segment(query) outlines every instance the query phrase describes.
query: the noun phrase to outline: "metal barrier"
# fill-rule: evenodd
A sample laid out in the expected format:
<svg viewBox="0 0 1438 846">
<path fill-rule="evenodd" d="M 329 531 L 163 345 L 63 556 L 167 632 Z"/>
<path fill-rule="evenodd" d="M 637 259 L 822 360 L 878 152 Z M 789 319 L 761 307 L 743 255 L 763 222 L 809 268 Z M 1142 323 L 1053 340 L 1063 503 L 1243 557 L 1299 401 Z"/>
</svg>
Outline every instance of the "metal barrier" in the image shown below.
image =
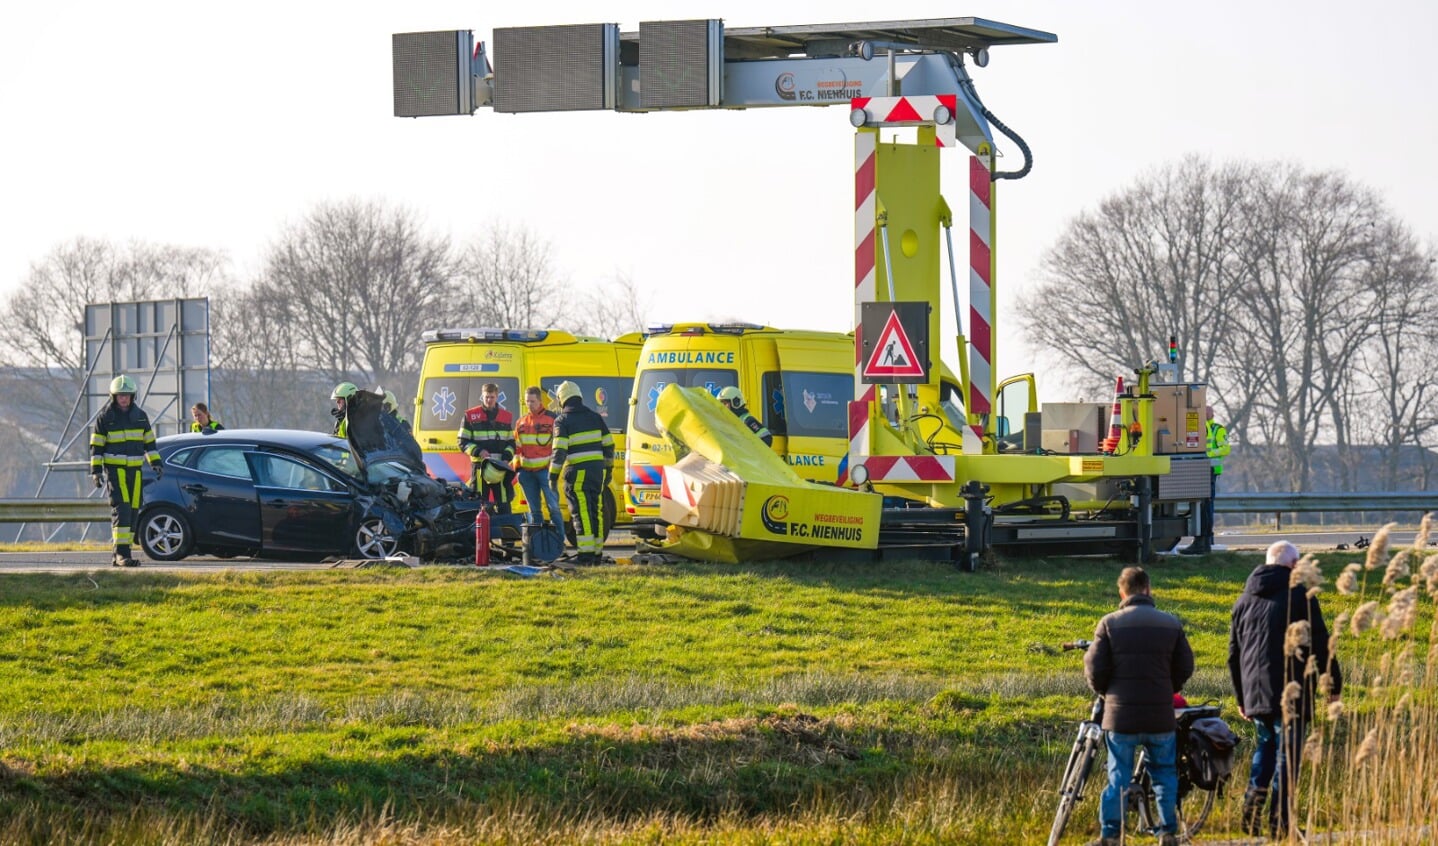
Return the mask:
<svg viewBox="0 0 1438 846">
<path fill-rule="evenodd" d="M 1236 493 L 1220 492 L 1215 500 L 1215 511 L 1221 513 L 1383 512 L 1419 512 L 1438 511 L 1438 492 L 1395 493 L 1391 492 L 1358 492 L 1298 493 L 1276 492 Z M 30 499 L 0 498 L 0 523 L 109 522 L 110 507 L 106 499 Z"/>
<path fill-rule="evenodd" d="M 29 523 L 110 522 L 110 506 L 107 499 L 15 499 L 5 498 L 0 500 L 0 523 Z"/>
</svg>

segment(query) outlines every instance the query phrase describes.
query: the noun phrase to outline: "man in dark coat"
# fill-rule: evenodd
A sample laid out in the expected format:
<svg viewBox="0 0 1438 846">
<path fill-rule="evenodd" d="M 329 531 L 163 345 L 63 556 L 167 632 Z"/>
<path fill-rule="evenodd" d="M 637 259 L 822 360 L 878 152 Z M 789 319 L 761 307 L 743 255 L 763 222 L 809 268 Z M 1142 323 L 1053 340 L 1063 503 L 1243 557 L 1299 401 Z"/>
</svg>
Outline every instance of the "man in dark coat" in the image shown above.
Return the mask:
<svg viewBox="0 0 1438 846">
<path fill-rule="evenodd" d="M 1240 715 L 1255 723 L 1256 739 L 1249 784 L 1243 802 L 1242 823 L 1246 834 L 1262 835 L 1265 802 L 1269 832 L 1279 837 L 1287 836 L 1294 785 L 1299 771 L 1307 726 L 1312 717 L 1315 691 L 1320 688 L 1334 702 L 1343 688 L 1340 668 L 1329 652 L 1329 635 L 1317 598 L 1308 596 L 1308 585 L 1294 576 L 1300 553 L 1292 543 L 1282 540 L 1268 547 L 1266 562 L 1251 573 L 1232 610 L 1228 663 Z"/>
<path fill-rule="evenodd" d="M 1103 722 L 1108 752 L 1107 765 L 1108 783 L 1102 794 L 1100 805 L 1101 837 L 1089 846 L 1119 846 L 1124 794 L 1131 781 L 1137 749 L 1145 746 L 1159 814 L 1161 846 L 1177 846 L 1177 776 L 1176 721 L 1172 700 L 1193 673 L 1194 657 L 1180 621 L 1172 615 L 1158 610 L 1151 595 L 1148 573 L 1139 567 L 1128 567 L 1118 576 L 1120 607 L 1100 620 L 1085 658 L 1085 674 L 1092 689 L 1104 697 Z"/>
<path fill-rule="evenodd" d="M 610 484 L 615 451 L 614 442 L 606 422 L 599 414 L 583 404 L 581 390 L 576 383 L 566 380 L 557 387 L 556 396 L 562 410 L 554 425 L 553 447 L 550 462 L 550 486 L 557 492 L 560 488 L 561 473 L 566 484 L 566 496 L 575 528 L 578 553 L 575 563 L 582 565 L 600 564 L 605 560 L 602 553 L 606 532 L 603 509 L 603 492 Z"/>
</svg>

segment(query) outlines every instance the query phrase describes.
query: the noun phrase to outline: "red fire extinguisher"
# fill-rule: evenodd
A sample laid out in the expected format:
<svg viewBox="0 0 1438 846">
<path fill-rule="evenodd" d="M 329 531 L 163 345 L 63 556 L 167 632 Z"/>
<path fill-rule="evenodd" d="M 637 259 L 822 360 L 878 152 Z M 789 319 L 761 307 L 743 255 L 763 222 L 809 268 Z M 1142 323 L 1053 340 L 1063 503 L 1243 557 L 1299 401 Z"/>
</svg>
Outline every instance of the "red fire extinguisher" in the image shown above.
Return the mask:
<svg viewBox="0 0 1438 846">
<path fill-rule="evenodd" d="M 489 567 L 490 545 L 490 516 L 486 508 L 482 508 L 477 511 L 475 521 L 475 557 L 474 564 L 478 567 Z"/>
</svg>

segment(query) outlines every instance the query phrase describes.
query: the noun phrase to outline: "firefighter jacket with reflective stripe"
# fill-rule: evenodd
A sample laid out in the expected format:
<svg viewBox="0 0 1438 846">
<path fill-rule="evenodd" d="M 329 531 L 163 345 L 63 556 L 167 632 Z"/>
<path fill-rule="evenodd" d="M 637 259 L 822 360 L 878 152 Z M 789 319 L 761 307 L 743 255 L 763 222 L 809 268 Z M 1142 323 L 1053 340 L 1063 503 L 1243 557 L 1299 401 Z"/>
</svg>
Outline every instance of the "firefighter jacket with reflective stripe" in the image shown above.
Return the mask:
<svg viewBox="0 0 1438 846">
<path fill-rule="evenodd" d="M 549 466 L 553 450 L 553 442 L 556 416 L 545 408 L 536 414 L 524 414 L 515 426 L 515 440 L 517 447 L 517 470 L 543 470 Z"/>
<path fill-rule="evenodd" d="M 577 400 L 572 400 L 563 410 L 555 423 L 555 433 L 550 468 L 551 475 L 559 473 L 567 462 L 571 468 L 586 466 L 609 468 L 614 456 L 614 441 L 603 418 Z M 590 462 L 603 462 L 591 466 Z"/>
<path fill-rule="evenodd" d="M 468 409 L 465 413 L 464 422 L 458 434 L 458 446 L 476 463 L 482 460 L 481 455 L 486 451 L 493 457 L 508 463 L 514 456 L 513 419 L 509 411 L 497 405 L 493 412 L 481 405 Z"/>
<path fill-rule="evenodd" d="M 138 468 L 146 461 L 157 466 L 160 462 L 160 456 L 156 448 L 156 440 L 148 415 L 133 402 L 128 410 L 122 410 L 112 399 L 96 420 L 90 442 L 91 448 L 91 473 L 99 473 L 105 468 L 130 467 Z"/>
<path fill-rule="evenodd" d="M 735 415 L 768 446 L 772 447 L 773 437 L 772 433 L 754 416 L 745 409 L 733 409 Z"/>
<path fill-rule="evenodd" d="M 1230 447 L 1226 427 L 1210 419 L 1207 423 L 1207 455 L 1212 461 L 1212 469 L 1213 475 L 1221 475 L 1223 471 L 1222 459 L 1230 454 Z"/>
</svg>

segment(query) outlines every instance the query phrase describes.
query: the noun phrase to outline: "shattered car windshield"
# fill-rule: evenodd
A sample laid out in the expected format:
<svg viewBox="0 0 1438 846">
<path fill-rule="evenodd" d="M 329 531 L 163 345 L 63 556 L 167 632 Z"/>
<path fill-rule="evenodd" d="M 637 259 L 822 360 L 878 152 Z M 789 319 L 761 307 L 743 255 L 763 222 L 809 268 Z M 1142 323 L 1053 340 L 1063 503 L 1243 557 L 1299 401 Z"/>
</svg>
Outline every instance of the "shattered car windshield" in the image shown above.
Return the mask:
<svg viewBox="0 0 1438 846">
<path fill-rule="evenodd" d="M 311 453 L 324 462 L 351 477 L 358 479 L 362 478 L 357 464 L 351 452 L 345 448 L 328 444 L 315 447 Z"/>
</svg>

